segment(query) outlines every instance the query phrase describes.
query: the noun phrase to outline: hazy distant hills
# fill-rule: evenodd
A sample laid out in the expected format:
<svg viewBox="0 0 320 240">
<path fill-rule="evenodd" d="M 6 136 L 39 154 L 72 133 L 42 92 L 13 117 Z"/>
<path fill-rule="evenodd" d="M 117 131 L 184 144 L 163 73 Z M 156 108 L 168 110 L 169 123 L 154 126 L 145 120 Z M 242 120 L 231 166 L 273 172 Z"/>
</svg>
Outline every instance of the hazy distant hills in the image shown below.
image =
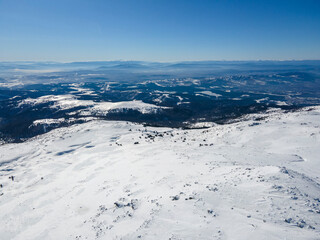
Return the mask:
<svg viewBox="0 0 320 240">
<path fill-rule="evenodd" d="M 111 70 L 109 69 L 118 70 L 152 70 L 156 71 L 165 70 L 195 70 L 200 71 L 205 69 L 215 71 L 225 70 L 226 71 L 261 71 L 284 70 L 290 70 L 294 69 L 305 70 L 319 70 L 320 66 L 320 60 L 306 60 L 302 61 L 199 61 L 177 62 L 168 63 L 136 61 L 100 61 L 78 62 L 61 63 L 59 62 L 0 62 L 0 69 L 5 70 L 31 70 L 58 69 L 67 71 L 74 70 Z"/>
</svg>

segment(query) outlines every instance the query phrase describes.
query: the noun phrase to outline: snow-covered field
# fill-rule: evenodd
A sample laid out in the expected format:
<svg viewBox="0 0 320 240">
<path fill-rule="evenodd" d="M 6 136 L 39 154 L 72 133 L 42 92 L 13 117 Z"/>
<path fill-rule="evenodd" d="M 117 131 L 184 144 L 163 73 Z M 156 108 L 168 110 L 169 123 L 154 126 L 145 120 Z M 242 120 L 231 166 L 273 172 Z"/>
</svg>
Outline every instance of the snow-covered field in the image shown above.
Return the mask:
<svg viewBox="0 0 320 240">
<path fill-rule="evenodd" d="M 217 125 L 207 129 L 179 130 L 146 127 L 124 122 L 95 121 L 55 130 L 26 142 L 18 144 L 7 144 L 0 147 L 0 239 L 204 239 L 320 239 L 320 108 L 316 107 L 311 109 L 293 113 L 272 112 L 260 121 L 254 121 L 257 115 L 248 117 L 246 121 L 223 125 Z"/>
<path fill-rule="evenodd" d="M 156 111 L 156 110 L 162 108 L 166 107 L 161 107 L 151 104 L 145 103 L 140 100 L 127 101 L 119 102 L 95 102 L 91 100 L 79 100 L 76 96 L 70 95 L 46 95 L 35 99 L 29 98 L 23 100 L 17 105 L 20 107 L 26 105 L 36 105 L 50 102 L 54 104 L 49 107 L 63 110 L 72 109 L 78 107 L 88 107 L 84 110 L 80 110 L 76 112 L 82 115 L 93 113 L 97 113 L 97 115 L 107 115 L 108 111 L 118 109 L 118 110 L 127 109 L 131 109 L 136 110 L 144 114 Z"/>
</svg>

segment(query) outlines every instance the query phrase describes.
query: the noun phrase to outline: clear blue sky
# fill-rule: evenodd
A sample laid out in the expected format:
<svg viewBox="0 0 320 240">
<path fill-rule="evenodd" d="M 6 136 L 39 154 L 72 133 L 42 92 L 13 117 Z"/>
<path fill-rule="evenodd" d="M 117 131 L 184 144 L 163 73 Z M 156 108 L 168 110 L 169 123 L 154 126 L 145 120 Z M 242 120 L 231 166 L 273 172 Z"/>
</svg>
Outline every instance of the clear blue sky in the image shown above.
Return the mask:
<svg viewBox="0 0 320 240">
<path fill-rule="evenodd" d="M 166 61 L 201 60 L 248 60 L 271 59 L 279 60 L 288 59 L 320 59 L 320 0 L 196 0 L 192 1 L 186 0 L 0 0 L 0 61 L 30 60 L 51 61 L 129 60 Z"/>
</svg>

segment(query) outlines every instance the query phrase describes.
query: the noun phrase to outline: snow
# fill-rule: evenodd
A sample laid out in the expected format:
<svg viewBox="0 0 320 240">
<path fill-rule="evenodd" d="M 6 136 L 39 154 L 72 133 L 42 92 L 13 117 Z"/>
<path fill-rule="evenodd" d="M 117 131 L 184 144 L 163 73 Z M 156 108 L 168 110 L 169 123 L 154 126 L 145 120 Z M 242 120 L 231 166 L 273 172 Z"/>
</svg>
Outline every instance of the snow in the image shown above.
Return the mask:
<svg viewBox="0 0 320 240">
<path fill-rule="evenodd" d="M 268 101 L 269 99 L 269 97 L 264 98 L 255 100 L 256 103 L 261 103 L 265 101 Z"/>
<path fill-rule="evenodd" d="M 0 239 L 184 239 L 320 239 L 320 185 L 319 181 L 320 171 L 320 107 L 307 108 L 302 111 L 285 114 L 279 111 L 272 111 L 261 116 L 265 119 L 258 122 L 254 119 L 260 115 L 251 115 L 239 122 L 226 125 L 216 125 L 207 129 L 184 130 L 165 128 L 154 128 L 123 122 L 94 121 L 65 128 L 60 128 L 26 142 L 17 144 L 7 144 L 0 146 L 0 219 Z"/>
<path fill-rule="evenodd" d="M 127 101 L 119 102 L 95 102 L 91 100 L 79 100 L 76 96 L 72 95 L 47 95 L 35 99 L 31 98 L 24 99 L 19 103 L 19 107 L 26 105 L 34 105 L 52 102 L 54 103 L 49 108 L 55 108 L 59 109 L 66 110 L 78 107 L 82 107 L 87 108 L 77 111 L 83 115 L 85 115 L 93 113 L 97 113 L 101 115 L 104 115 L 108 113 L 108 111 L 116 109 L 130 109 L 137 110 L 144 114 L 156 111 L 156 110 L 162 108 L 166 107 L 161 107 L 151 104 L 145 103 L 140 100 Z"/>
<path fill-rule="evenodd" d="M 200 91 L 202 92 L 197 92 L 197 93 L 210 96 L 213 96 L 217 98 L 223 96 L 220 94 L 214 93 L 210 91 Z"/>
<path fill-rule="evenodd" d="M 33 122 L 32 126 L 36 126 L 44 124 L 50 125 L 51 124 L 57 124 L 61 123 L 65 121 L 65 118 L 59 118 L 57 119 L 41 119 L 33 121 Z"/>
<path fill-rule="evenodd" d="M 80 87 L 82 86 L 79 84 L 73 83 L 75 84 L 70 84 L 70 89 L 71 89 L 75 90 L 70 92 L 71 94 L 84 95 L 96 96 L 99 95 L 94 92 L 94 91 L 87 88 Z"/>
<path fill-rule="evenodd" d="M 103 102 L 95 103 L 93 107 L 91 107 L 87 110 L 82 111 L 82 114 L 93 113 L 99 115 L 103 115 L 107 113 L 111 110 L 118 109 L 130 109 L 137 110 L 144 114 L 154 112 L 161 108 L 167 108 L 165 107 L 161 107 L 151 104 L 145 103 L 140 100 L 132 100 L 134 101 L 114 102 Z"/>
<path fill-rule="evenodd" d="M 54 105 L 50 106 L 53 108 L 57 108 L 59 107 L 63 109 L 68 109 L 77 107 L 82 106 L 86 106 L 93 105 L 93 101 L 79 100 L 74 96 L 72 95 L 46 95 L 38 98 L 28 98 L 23 100 L 19 103 L 19 107 L 23 106 L 24 105 L 36 105 L 50 102 L 54 102 Z"/>
<path fill-rule="evenodd" d="M 275 101 L 275 103 L 279 106 L 288 106 L 288 104 L 286 102 L 282 101 Z"/>
<path fill-rule="evenodd" d="M 24 83 L 17 81 L 13 81 L 11 82 L 0 82 L 0 89 L 1 87 L 6 88 L 10 88 L 20 86 L 24 85 L 22 84 Z"/>
<path fill-rule="evenodd" d="M 197 123 L 189 124 L 189 126 L 187 127 L 192 128 L 207 128 L 212 127 L 218 125 L 212 122 L 199 122 Z"/>
</svg>

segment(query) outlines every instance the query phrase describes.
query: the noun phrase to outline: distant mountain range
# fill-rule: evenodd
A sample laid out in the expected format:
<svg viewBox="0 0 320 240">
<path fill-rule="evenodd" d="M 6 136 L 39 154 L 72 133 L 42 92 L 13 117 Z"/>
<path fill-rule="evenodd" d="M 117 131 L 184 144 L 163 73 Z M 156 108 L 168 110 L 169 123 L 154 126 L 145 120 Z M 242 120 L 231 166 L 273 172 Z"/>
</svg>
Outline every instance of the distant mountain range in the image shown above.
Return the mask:
<svg viewBox="0 0 320 240">
<path fill-rule="evenodd" d="M 4 142 L 21 141 L 56 128 L 84 122 L 94 119 L 121 120 L 142 123 L 146 125 L 185 128 L 189 128 L 193 126 L 205 126 L 211 123 L 217 123 L 221 124 L 232 121 L 246 114 L 266 111 L 271 108 L 276 108 L 286 110 L 294 110 L 302 107 L 320 104 L 320 61 L 227 61 L 215 61 L 164 63 L 133 61 L 112 61 L 108 62 L 79 62 L 67 63 L 45 62 L 0 62 L 0 122 L 0 139 Z"/>
</svg>

